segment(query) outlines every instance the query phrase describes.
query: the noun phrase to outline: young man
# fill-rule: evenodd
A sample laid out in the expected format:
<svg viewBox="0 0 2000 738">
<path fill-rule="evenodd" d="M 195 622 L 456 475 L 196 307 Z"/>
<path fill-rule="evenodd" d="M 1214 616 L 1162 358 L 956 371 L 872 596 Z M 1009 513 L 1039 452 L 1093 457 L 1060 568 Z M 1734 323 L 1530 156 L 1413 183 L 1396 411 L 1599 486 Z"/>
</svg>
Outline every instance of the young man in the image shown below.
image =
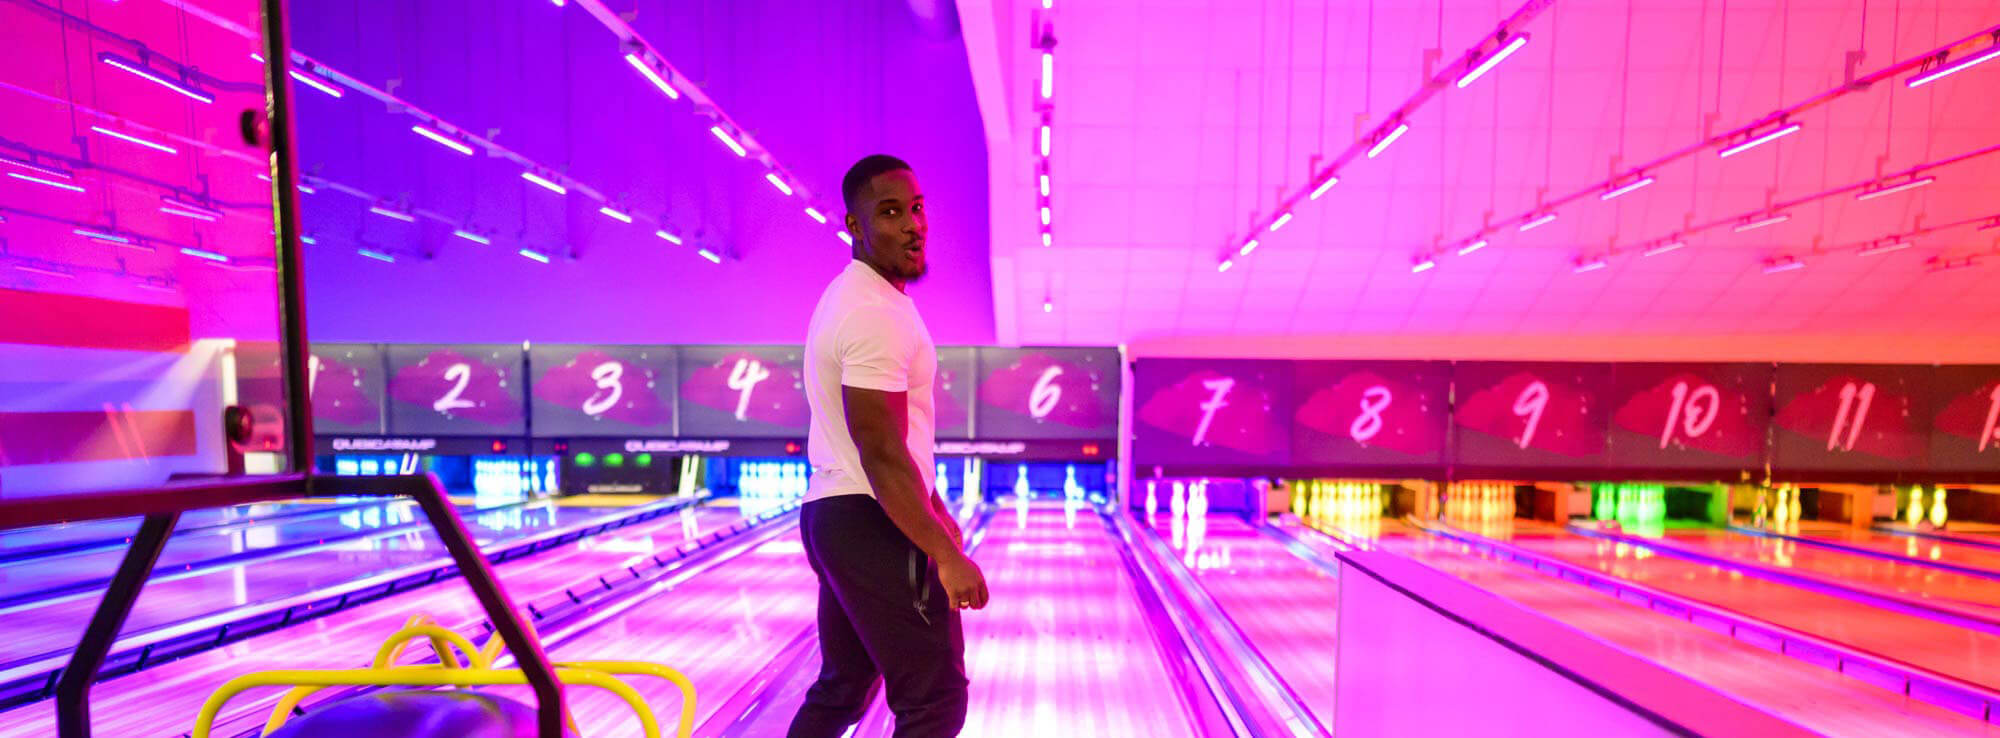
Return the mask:
<svg viewBox="0 0 2000 738">
<path fill-rule="evenodd" d="M 934 490 L 934 424 L 932 386 L 937 366 L 935 346 L 905 287 L 925 274 L 927 224 L 923 196 L 910 166 L 895 157 L 874 154 L 856 163 L 843 178 L 846 228 L 853 240 L 852 260 L 824 292 L 811 318 L 805 350 L 806 390 L 812 417 L 807 448 L 814 471 L 801 513 L 801 532 L 808 560 L 819 580 L 818 625 L 823 668 L 790 726 L 791 738 L 839 737 L 867 710 L 878 678 L 885 683 L 898 737 L 956 736 L 964 721 L 968 700 L 959 609 L 981 609 L 989 598 L 981 570 L 963 553 L 961 531 Z"/>
</svg>

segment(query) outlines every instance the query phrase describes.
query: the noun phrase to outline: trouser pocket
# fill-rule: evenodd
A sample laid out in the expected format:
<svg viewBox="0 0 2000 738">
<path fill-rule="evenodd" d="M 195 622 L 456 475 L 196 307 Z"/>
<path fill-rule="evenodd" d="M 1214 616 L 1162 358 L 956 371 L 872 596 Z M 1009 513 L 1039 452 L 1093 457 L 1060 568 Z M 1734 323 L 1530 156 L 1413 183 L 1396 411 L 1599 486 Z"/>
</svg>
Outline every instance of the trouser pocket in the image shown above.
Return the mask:
<svg viewBox="0 0 2000 738">
<path fill-rule="evenodd" d="M 918 615 L 927 625 L 931 624 L 926 607 L 930 593 L 930 578 L 928 574 L 929 559 L 920 550 L 912 548 L 907 554 L 907 562 L 908 581 L 914 598 L 912 604 Z"/>
</svg>

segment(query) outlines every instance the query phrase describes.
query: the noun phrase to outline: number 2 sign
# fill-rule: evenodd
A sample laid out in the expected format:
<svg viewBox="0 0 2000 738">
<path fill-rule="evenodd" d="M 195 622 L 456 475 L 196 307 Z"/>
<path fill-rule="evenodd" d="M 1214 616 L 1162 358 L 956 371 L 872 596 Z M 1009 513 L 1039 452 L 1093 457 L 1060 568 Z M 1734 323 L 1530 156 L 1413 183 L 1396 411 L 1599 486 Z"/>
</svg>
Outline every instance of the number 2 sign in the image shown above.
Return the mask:
<svg viewBox="0 0 2000 738">
<path fill-rule="evenodd" d="M 518 346 L 428 346 L 390 345 L 387 394 L 395 401 L 391 404 L 390 433 L 453 435 L 516 435 L 526 431 L 521 377 L 524 354 Z"/>
</svg>

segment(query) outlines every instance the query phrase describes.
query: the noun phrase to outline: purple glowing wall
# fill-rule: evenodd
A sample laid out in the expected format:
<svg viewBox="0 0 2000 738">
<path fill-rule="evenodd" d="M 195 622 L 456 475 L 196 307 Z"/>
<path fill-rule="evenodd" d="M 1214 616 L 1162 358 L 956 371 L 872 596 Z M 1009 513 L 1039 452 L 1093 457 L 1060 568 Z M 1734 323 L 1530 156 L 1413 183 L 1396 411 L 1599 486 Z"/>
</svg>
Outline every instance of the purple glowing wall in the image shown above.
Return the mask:
<svg viewBox="0 0 2000 738">
<path fill-rule="evenodd" d="M 306 172 L 390 203 L 445 214 L 493 241 L 486 246 L 452 236 L 453 228 L 431 222 L 407 223 L 370 213 L 368 198 L 327 191 L 305 196 L 310 327 L 315 341 L 578 342 L 650 343 L 799 342 L 817 294 L 847 259 L 846 245 L 763 179 L 763 168 L 726 150 L 685 100 L 670 101 L 626 64 L 615 36 L 575 2 L 361 4 L 300 0 L 293 5 L 295 47 L 307 55 L 593 187 L 637 212 L 661 219 L 687 241 L 678 246 L 602 215 L 592 199 L 554 194 L 520 179 L 521 168 L 498 158 L 462 155 L 411 133 L 412 120 L 358 94 L 337 99 L 300 87 L 300 150 Z M 990 343 L 994 334 L 988 261 L 985 146 L 964 49 L 948 14 L 919 13 L 900 0 L 818 3 L 713 1 L 614 5 L 648 41 L 742 124 L 828 206 L 837 207 L 840 176 L 852 161 L 868 153 L 893 153 L 913 163 L 926 189 L 932 214 L 932 273 L 912 291 L 940 343 Z M 523 247 L 553 256 L 547 265 L 517 255 Z M 358 255 L 363 248 L 395 257 L 393 264 Z M 700 247 L 725 257 L 719 265 L 697 256 Z"/>
</svg>

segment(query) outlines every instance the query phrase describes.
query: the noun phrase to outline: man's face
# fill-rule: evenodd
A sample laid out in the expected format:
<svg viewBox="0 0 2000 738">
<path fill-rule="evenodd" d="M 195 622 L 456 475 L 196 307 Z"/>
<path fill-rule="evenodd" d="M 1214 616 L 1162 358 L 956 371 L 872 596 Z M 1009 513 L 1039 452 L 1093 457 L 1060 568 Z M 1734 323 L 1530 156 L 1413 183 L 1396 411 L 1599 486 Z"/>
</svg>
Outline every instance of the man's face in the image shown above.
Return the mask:
<svg viewBox="0 0 2000 738">
<path fill-rule="evenodd" d="M 922 277 L 927 270 L 926 249 L 928 226 L 923 197 L 913 171 L 896 170 L 875 175 L 861 191 L 856 202 L 857 210 L 848 214 L 847 225 L 856 242 L 855 255 L 893 281 L 912 282 Z"/>
</svg>

